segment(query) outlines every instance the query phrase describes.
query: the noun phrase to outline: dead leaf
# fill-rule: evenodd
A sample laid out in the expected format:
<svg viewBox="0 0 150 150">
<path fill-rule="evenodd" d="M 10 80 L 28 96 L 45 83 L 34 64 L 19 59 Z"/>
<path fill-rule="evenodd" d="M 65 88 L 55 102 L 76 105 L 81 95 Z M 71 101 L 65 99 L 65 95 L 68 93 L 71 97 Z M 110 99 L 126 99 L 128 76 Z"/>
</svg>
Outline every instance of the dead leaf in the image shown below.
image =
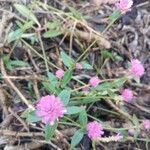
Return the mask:
<svg viewBox="0 0 150 150">
<path fill-rule="evenodd" d="M 102 0 L 91 0 L 91 3 L 97 6 L 100 6 L 102 4 L 108 4 L 106 3 L 110 4 L 114 4 L 119 0 L 104 0 L 106 1 Z"/>
</svg>

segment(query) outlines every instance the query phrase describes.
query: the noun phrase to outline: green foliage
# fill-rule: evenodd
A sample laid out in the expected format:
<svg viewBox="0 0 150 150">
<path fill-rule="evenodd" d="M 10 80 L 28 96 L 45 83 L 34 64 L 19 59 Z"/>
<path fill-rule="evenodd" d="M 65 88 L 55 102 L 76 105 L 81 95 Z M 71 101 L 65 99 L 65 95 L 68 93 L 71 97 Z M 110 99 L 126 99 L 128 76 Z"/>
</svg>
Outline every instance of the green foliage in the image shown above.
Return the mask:
<svg viewBox="0 0 150 150">
<path fill-rule="evenodd" d="M 87 120 L 88 121 L 86 110 L 84 110 L 80 112 L 79 117 L 79 122 L 84 128 L 87 124 Z"/>
<path fill-rule="evenodd" d="M 14 31 L 11 31 L 8 35 L 7 39 L 8 43 L 12 42 L 16 40 L 19 40 L 21 38 L 27 38 L 31 40 L 33 39 L 31 38 L 35 38 L 36 41 L 35 33 L 34 35 L 34 33 L 30 33 L 26 34 L 28 33 L 25 34 L 24 32 L 29 29 L 33 27 L 33 21 L 26 21 L 26 23 L 25 21 L 23 25 L 21 22 L 17 22 L 17 25 L 20 27 Z"/>
<path fill-rule="evenodd" d="M 52 84 L 50 84 L 52 83 L 48 81 L 46 82 L 42 82 L 42 84 L 45 90 L 52 93 L 57 93 L 58 92 L 56 87 Z"/>
<path fill-rule="evenodd" d="M 124 78 L 120 78 L 113 81 L 107 82 L 102 83 L 96 87 L 91 90 L 94 90 L 101 91 L 113 89 L 117 89 L 123 86 L 124 84 L 127 80 L 127 78 L 123 77 Z"/>
<path fill-rule="evenodd" d="M 102 57 L 105 59 L 109 58 L 112 59 L 113 59 L 113 53 L 107 50 L 103 50 L 101 53 Z"/>
<path fill-rule="evenodd" d="M 58 36 L 62 34 L 61 29 L 61 23 L 58 21 L 54 21 L 52 22 L 48 22 L 47 25 L 48 31 L 47 31 L 42 35 L 46 38 L 53 38 Z"/>
<path fill-rule="evenodd" d="M 71 147 L 73 148 L 79 144 L 82 139 L 84 135 L 84 132 L 80 129 L 81 130 L 77 130 L 73 136 L 71 142 Z"/>
<path fill-rule="evenodd" d="M 19 13 L 28 19 L 34 22 L 39 26 L 40 26 L 40 24 L 36 17 L 32 12 L 32 11 L 27 8 L 26 6 L 20 4 L 16 4 L 14 5 L 15 7 L 19 12 Z"/>
<path fill-rule="evenodd" d="M 35 110 L 34 111 L 32 110 L 27 109 L 21 116 L 22 118 L 26 118 L 27 122 L 32 123 L 34 123 L 35 121 L 35 123 L 42 120 L 41 119 L 41 118 L 37 116 Z"/>
<path fill-rule="evenodd" d="M 140 132 L 140 125 L 139 120 L 134 113 L 133 117 L 132 121 L 133 119 L 133 123 L 136 128 L 135 129 L 134 138 L 137 138 L 139 136 Z"/>
<path fill-rule="evenodd" d="M 71 90 L 67 89 L 64 89 L 66 90 L 61 91 L 59 95 L 58 95 L 61 99 L 63 102 L 66 107 L 69 102 L 71 93 Z"/>
<path fill-rule="evenodd" d="M 84 17 L 83 16 L 81 13 L 72 7 L 69 7 L 69 9 L 71 13 L 71 15 L 75 18 L 79 20 L 83 20 Z"/>
<path fill-rule="evenodd" d="M 113 21 L 117 20 L 121 15 L 122 14 L 118 11 L 114 11 L 109 17 L 110 20 Z"/>
<path fill-rule="evenodd" d="M 83 67 L 83 69 L 92 70 L 93 68 L 90 64 L 85 61 L 81 61 L 83 62 L 80 62 Z"/>
<path fill-rule="evenodd" d="M 75 64 L 75 61 L 63 51 L 61 53 L 61 58 L 65 66 L 66 66 L 71 69 Z"/>
<path fill-rule="evenodd" d="M 72 77 L 72 70 L 67 70 L 69 71 L 66 71 L 63 78 L 62 79 L 61 83 L 62 87 L 65 87 L 70 81 Z"/>
<path fill-rule="evenodd" d="M 19 60 L 11 60 L 9 56 L 4 56 L 3 59 L 5 65 L 8 70 L 12 70 L 17 67 L 26 67 L 30 65 L 27 63 L 27 62 Z"/>
<path fill-rule="evenodd" d="M 47 81 L 42 82 L 43 85 L 45 90 L 52 93 L 58 93 L 59 91 L 58 85 L 58 81 L 56 77 L 53 73 L 49 72 L 48 73 L 48 78 L 49 79 L 45 78 Z"/>
<path fill-rule="evenodd" d="M 66 114 L 71 115 L 79 113 L 84 110 L 83 109 L 83 108 L 75 106 L 70 106 L 66 108 L 68 109 L 67 110 Z"/>
<path fill-rule="evenodd" d="M 56 77 L 53 73 L 49 72 L 48 73 L 48 80 L 51 82 L 49 83 L 55 87 L 58 85 L 58 81 Z"/>
<path fill-rule="evenodd" d="M 54 125 L 46 124 L 45 129 L 45 138 L 47 141 L 51 140 L 51 139 L 55 133 L 56 128 L 57 130 L 58 122 L 55 122 Z"/>
</svg>

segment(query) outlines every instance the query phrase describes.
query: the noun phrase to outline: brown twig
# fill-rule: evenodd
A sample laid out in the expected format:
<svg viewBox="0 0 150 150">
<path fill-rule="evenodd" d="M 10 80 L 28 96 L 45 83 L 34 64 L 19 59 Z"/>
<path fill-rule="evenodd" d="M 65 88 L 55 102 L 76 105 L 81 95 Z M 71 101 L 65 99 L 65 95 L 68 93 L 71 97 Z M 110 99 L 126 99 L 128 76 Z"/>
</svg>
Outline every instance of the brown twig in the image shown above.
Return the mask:
<svg viewBox="0 0 150 150">
<path fill-rule="evenodd" d="M 0 64 L 1 62 L 1 72 L 4 77 L 6 83 L 8 83 L 19 96 L 24 103 L 28 106 L 28 108 L 34 109 L 34 108 L 30 103 L 18 89 L 10 79 L 11 78 L 7 78 L 7 75 L 4 65 L 2 58 Z"/>
<path fill-rule="evenodd" d="M 127 113 L 118 108 L 111 100 L 106 100 L 106 101 L 112 108 L 125 117 L 126 121 L 128 118 L 128 120 L 132 120 L 132 117 Z"/>
<path fill-rule="evenodd" d="M 5 116 L 7 116 L 9 114 L 8 111 L 6 103 L 6 99 L 2 88 L 0 86 L 0 105 L 3 106 L 3 111 Z"/>
<path fill-rule="evenodd" d="M 2 130 L 1 128 L 0 133 L 0 135 L 3 136 L 8 136 L 21 137 L 44 137 L 44 134 L 41 132 L 19 132 L 7 130 Z"/>
<path fill-rule="evenodd" d="M 8 109 L 11 114 L 23 125 L 27 132 L 28 130 L 29 132 L 29 129 L 27 125 L 24 121 L 24 120 L 19 117 L 10 107 L 9 109 Z"/>
</svg>

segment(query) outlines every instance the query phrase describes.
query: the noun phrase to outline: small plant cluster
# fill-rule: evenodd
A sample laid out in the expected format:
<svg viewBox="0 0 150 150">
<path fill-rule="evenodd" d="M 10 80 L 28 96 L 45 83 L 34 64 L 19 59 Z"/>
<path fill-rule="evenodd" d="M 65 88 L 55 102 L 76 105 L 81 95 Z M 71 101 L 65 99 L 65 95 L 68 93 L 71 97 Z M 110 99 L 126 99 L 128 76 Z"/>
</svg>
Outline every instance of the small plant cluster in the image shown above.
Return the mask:
<svg viewBox="0 0 150 150">
<path fill-rule="evenodd" d="M 65 69 L 56 67 L 57 69 L 55 73 L 49 72 L 47 68 L 47 77 L 44 77 L 44 81 L 42 83 L 43 88 L 50 94 L 41 97 L 35 105 L 34 109 L 27 109 L 21 116 L 26 118 L 28 122 L 36 123 L 41 121 L 45 126 L 45 136 L 46 140 L 51 140 L 56 132 L 57 128 L 59 124 L 74 126 L 78 129 L 73 136 L 71 142 L 71 148 L 77 146 L 82 139 L 86 133 L 93 142 L 93 149 L 95 146 L 95 142 L 100 141 L 106 141 L 106 142 L 110 140 L 115 141 L 125 140 L 127 136 L 120 132 L 112 129 L 109 125 L 102 121 L 88 114 L 88 110 L 86 108 L 86 104 L 93 104 L 99 101 L 108 99 L 117 103 L 126 103 L 131 104 L 134 100 L 134 92 L 130 89 L 122 88 L 127 81 L 132 80 L 139 82 L 141 77 L 145 74 L 145 70 L 141 62 L 137 59 L 131 60 L 130 65 L 126 72 L 125 76 L 117 79 L 108 80 L 104 80 L 99 77 L 99 75 L 95 75 L 90 77 L 87 82 L 82 81 L 77 78 L 74 74 L 76 72 L 86 70 L 91 70 L 94 68 L 86 61 L 76 61 L 63 51 L 61 51 L 60 55 L 60 59 L 63 63 Z M 119 0 L 116 4 L 117 11 L 114 12 L 110 17 L 111 22 L 108 27 L 113 23 L 123 14 L 130 10 L 133 4 L 133 0 Z M 138 127 L 138 131 L 143 128 L 150 131 L 150 120 L 142 120 L 139 124 L 139 121 L 135 115 L 131 120 L 133 123 L 133 127 L 128 129 L 122 128 L 123 131 L 127 131 L 130 135 L 139 136 L 133 133 Z M 49 36 L 49 31 L 44 33 L 44 37 L 52 38 L 60 35 L 56 27 L 56 21 L 55 24 L 49 24 L 48 27 L 50 29 L 55 29 L 55 32 Z M 37 29 L 42 29 L 39 23 L 33 14 L 27 13 L 27 9 L 17 3 L 16 8 L 20 13 L 20 10 L 25 10 L 26 14 L 30 14 L 30 18 L 40 27 Z M 108 137 L 105 136 L 105 131 L 108 127 L 115 133 L 114 136 Z M 71 82 L 73 80 L 78 83 L 79 87 L 73 89 Z M 14 32 L 9 35 L 10 43 L 14 36 Z M 11 69 L 10 65 L 8 65 L 8 60 L 9 59 L 5 58 L 4 62 Z M 29 22 L 25 27 L 24 25 L 24 31 L 31 23 L 33 26 L 33 22 Z M 19 30 L 18 33 L 21 38 L 22 35 L 22 31 Z M 48 64 L 45 60 L 45 66 Z M 45 55 L 44 51 L 42 55 Z M 74 118 L 76 121 L 75 123 Z"/>
</svg>

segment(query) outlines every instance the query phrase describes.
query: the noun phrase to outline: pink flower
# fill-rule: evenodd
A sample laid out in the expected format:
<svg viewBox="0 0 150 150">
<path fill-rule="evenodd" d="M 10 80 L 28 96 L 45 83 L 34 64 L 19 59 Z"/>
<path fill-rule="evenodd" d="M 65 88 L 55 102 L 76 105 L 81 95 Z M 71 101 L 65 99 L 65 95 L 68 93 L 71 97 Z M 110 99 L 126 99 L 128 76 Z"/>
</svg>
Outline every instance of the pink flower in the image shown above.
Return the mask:
<svg viewBox="0 0 150 150">
<path fill-rule="evenodd" d="M 95 87 L 102 81 L 96 76 L 95 76 L 91 78 L 89 82 L 90 85 L 94 87 Z"/>
<path fill-rule="evenodd" d="M 80 69 L 79 70 L 83 69 L 83 67 L 80 63 L 76 63 L 76 69 Z"/>
<path fill-rule="evenodd" d="M 56 119 L 57 121 L 59 117 L 63 117 L 65 112 L 66 112 L 66 110 L 63 104 L 63 103 L 59 97 L 55 97 L 55 95 L 48 95 L 43 97 L 42 97 L 36 107 L 37 110 L 36 111 L 37 116 L 41 117 L 42 118 L 42 122 L 46 124 L 49 123 L 52 125 L 53 125 Z"/>
<path fill-rule="evenodd" d="M 150 129 L 150 120 L 146 119 L 148 120 L 144 120 L 142 124 L 143 124 L 144 128 L 148 130 Z"/>
<path fill-rule="evenodd" d="M 117 141 L 121 141 L 119 140 L 123 139 L 123 137 L 119 132 L 115 137 L 116 142 Z"/>
<path fill-rule="evenodd" d="M 129 12 L 133 4 L 133 1 L 131 0 L 119 0 L 118 4 L 117 2 L 116 5 L 117 9 L 123 14 L 127 12 L 128 10 Z"/>
<path fill-rule="evenodd" d="M 131 102 L 133 98 L 133 92 L 129 89 L 124 89 L 122 92 L 122 96 L 125 101 L 127 102 Z"/>
<path fill-rule="evenodd" d="M 130 72 L 133 76 L 137 77 L 141 77 L 144 73 L 145 71 L 143 66 L 139 60 L 138 59 L 134 59 L 131 61 L 131 65 Z"/>
<path fill-rule="evenodd" d="M 103 135 L 104 133 L 102 126 L 99 122 L 95 121 L 88 123 L 87 126 L 87 130 L 89 138 L 92 138 L 90 139 L 95 140 Z"/>
<path fill-rule="evenodd" d="M 55 72 L 57 73 L 55 73 L 57 78 L 61 79 L 64 75 L 64 71 L 61 69 L 60 69 Z"/>
<path fill-rule="evenodd" d="M 132 136 L 136 133 L 134 129 L 130 129 L 129 128 L 128 133 Z"/>
</svg>

